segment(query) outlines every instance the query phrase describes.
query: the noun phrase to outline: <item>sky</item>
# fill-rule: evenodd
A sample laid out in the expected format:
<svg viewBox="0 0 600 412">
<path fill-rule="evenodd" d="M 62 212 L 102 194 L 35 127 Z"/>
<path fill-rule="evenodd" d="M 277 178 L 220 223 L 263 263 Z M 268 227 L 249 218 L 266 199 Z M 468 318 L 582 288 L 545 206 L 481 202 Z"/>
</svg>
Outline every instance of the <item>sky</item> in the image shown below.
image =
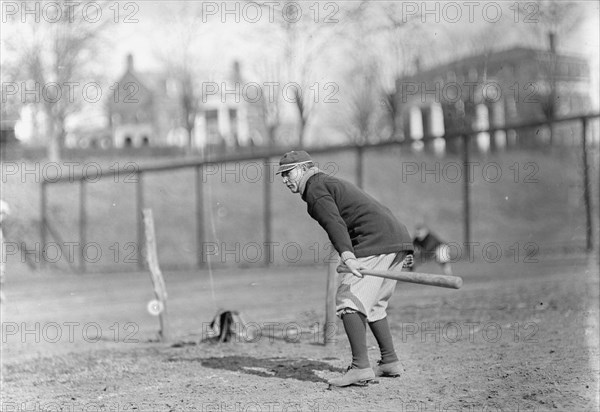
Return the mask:
<svg viewBox="0 0 600 412">
<path fill-rule="evenodd" d="M 273 39 L 277 38 L 275 24 L 271 22 L 271 16 L 276 16 L 278 12 L 276 8 L 264 10 L 259 20 L 252 8 L 240 8 L 237 13 L 229 13 L 224 2 L 209 2 L 204 8 L 207 15 L 201 25 L 202 36 L 198 43 L 201 50 L 202 63 L 206 70 L 226 71 L 234 59 L 251 66 L 259 55 L 264 57 L 266 48 L 273 47 Z M 501 33 L 497 42 L 519 43 L 524 39 L 519 31 L 535 25 L 536 9 L 530 7 L 530 15 L 516 16 L 514 12 L 514 2 L 510 1 L 496 2 L 451 2 L 458 7 L 445 7 L 441 1 L 437 8 L 430 4 L 428 10 L 421 10 L 423 2 L 407 2 L 406 6 L 398 10 L 398 18 L 409 18 L 416 8 L 420 11 L 429 11 L 425 22 L 421 21 L 418 28 L 433 35 L 431 41 L 435 43 L 436 39 L 445 40 L 449 37 L 463 41 L 467 38 L 476 45 L 481 28 L 495 29 L 495 14 L 498 9 L 495 5 L 500 5 L 501 18 L 511 21 L 509 33 Z M 135 54 L 136 67 L 141 70 L 158 70 L 162 66 L 156 52 L 157 47 L 172 50 L 173 45 L 161 38 L 164 29 L 172 24 L 165 17 L 166 2 L 158 2 L 138 2 L 140 9 L 126 11 L 139 22 L 126 24 L 124 8 L 121 17 L 122 23 L 116 26 L 115 35 L 118 41 L 111 58 L 115 62 L 109 66 L 116 75 L 122 71 L 126 54 L 131 53 Z M 584 56 L 589 59 L 593 90 L 599 90 L 600 2 L 592 0 L 578 2 L 586 9 L 585 18 L 577 23 L 566 38 L 560 38 L 562 52 Z M 339 10 L 331 5 L 338 4 L 340 9 L 353 2 L 321 2 L 321 7 L 315 8 L 313 2 L 301 3 L 301 13 L 311 16 L 311 21 L 325 22 L 328 17 L 337 24 L 345 24 Z M 342 56 L 332 63 L 330 59 L 323 71 L 340 69 L 348 64 Z M 595 107 L 599 107 L 599 93 L 594 93 L 593 100 Z M 383 42 L 373 48 L 386 48 Z M 452 60 L 452 53 L 448 52 L 446 58 Z M 539 44 L 539 48 L 546 48 L 547 44 Z M 475 3 L 481 6 L 468 6 Z M 256 29 L 263 26 L 262 32 Z M 459 20 L 457 12 L 462 16 Z"/>
<path fill-rule="evenodd" d="M 221 1 L 190 2 L 175 22 L 170 14 L 176 14 L 186 2 L 176 1 L 122 1 L 113 3 L 102 15 L 114 21 L 107 35 L 111 42 L 111 50 L 107 58 L 112 62 L 105 68 L 110 72 L 118 72 L 122 65 L 126 54 L 132 51 L 136 56 L 136 61 L 141 69 L 157 69 L 160 64 L 156 57 L 156 49 L 176 50 L 177 45 L 172 43 L 168 35 L 175 27 L 187 24 L 196 16 L 201 35 L 197 42 L 208 65 L 217 67 L 234 58 L 249 60 L 254 56 L 263 53 L 265 48 L 274 45 L 268 31 L 276 32 L 277 26 L 272 20 L 282 15 L 281 8 L 285 3 L 281 0 L 268 3 L 269 7 L 260 9 L 245 2 Z M 514 31 L 536 25 L 537 12 L 533 8 L 530 15 L 516 16 L 514 10 L 515 1 L 486 1 L 482 2 L 456 1 L 405 1 L 404 6 L 393 9 L 396 19 L 408 19 L 418 11 L 426 13 L 423 21 L 417 22 L 421 30 L 441 36 L 468 36 L 470 32 L 474 43 L 482 35 L 475 32 L 484 26 L 494 30 L 496 14 L 500 12 L 500 23 L 508 22 L 509 32 L 501 34 L 503 38 L 512 38 L 516 41 L 524 39 L 514 38 Z M 562 39 L 566 50 L 585 55 L 597 61 L 600 47 L 599 34 L 599 1 L 584 0 L 577 3 L 586 9 L 585 18 L 577 23 L 568 39 Z M 356 5 L 357 1 L 336 2 L 323 0 L 319 2 L 308 1 L 292 2 L 298 11 L 313 24 L 324 23 L 340 26 L 350 26 L 350 33 L 357 24 L 344 18 L 343 10 Z M 3 20 L 9 11 L 31 22 L 31 16 L 24 15 L 19 2 L 2 1 Z M 371 16 L 371 21 L 359 23 L 372 28 L 376 21 L 384 21 L 387 16 L 380 14 Z M 2 37 L 20 29 L 20 24 L 2 26 Z M 206 17 L 200 17 L 198 12 L 191 12 L 190 3 L 204 11 Z M 521 1 L 526 6 L 534 2 Z M 378 1 L 378 5 L 392 2 Z"/>
</svg>

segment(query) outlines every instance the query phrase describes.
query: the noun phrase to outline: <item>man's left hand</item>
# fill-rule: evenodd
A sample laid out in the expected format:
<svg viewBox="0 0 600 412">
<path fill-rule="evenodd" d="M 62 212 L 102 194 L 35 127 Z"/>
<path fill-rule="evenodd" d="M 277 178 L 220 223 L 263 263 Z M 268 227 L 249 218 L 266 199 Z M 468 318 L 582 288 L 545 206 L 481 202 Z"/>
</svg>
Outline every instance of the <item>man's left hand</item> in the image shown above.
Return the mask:
<svg viewBox="0 0 600 412">
<path fill-rule="evenodd" d="M 357 259 L 356 259 L 350 258 L 352 259 L 348 259 L 343 263 L 350 269 L 351 273 L 360 278 L 363 278 L 364 276 L 361 272 L 360 274 L 360 269 L 364 269 L 364 268 Z"/>
</svg>

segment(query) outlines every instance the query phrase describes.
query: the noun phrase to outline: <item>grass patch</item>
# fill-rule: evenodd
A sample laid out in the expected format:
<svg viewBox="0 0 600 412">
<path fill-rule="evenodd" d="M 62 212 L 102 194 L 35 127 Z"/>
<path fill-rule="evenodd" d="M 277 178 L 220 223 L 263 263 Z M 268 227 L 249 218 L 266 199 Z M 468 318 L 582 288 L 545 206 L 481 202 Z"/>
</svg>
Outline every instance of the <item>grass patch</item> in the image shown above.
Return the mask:
<svg viewBox="0 0 600 412">
<path fill-rule="evenodd" d="M 540 254 L 582 248 L 585 244 L 585 218 L 581 156 L 577 148 L 552 152 L 523 151 L 471 157 L 471 240 L 482 246 L 494 241 L 504 254 L 527 252 L 523 245 L 533 245 Z M 273 261 L 279 265 L 324 263 L 330 251 L 325 233 L 306 213 L 304 202 L 296 195 L 289 193 L 277 176 L 269 175 L 260 162 L 244 162 L 217 169 L 216 173 L 206 176 L 203 182 L 204 248 L 210 255 L 212 265 L 261 265 L 268 246 L 264 246 L 264 185 L 268 177 L 271 187 Z M 427 222 L 445 241 L 463 244 L 463 166 L 460 157 L 437 158 L 426 154 L 393 149 L 366 151 L 363 180 L 365 189 L 387 206 L 412 232 L 417 222 Z M 86 184 L 87 220 L 86 241 L 95 245 L 88 252 L 88 270 L 137 268 L 138 244 L 135 179 L 130 176 L 105 175 L 99 181 Z M 143 194 L 146 206 L 153 209 L 158 240 L 159 260 L 166 267 L 193 267 L 197 261 L 196 190 L 195 170 L 145 173 L 143 177 Z M 11 204 L 12 214 L 5 230 L 9 241 L 23 241 L 28 249 L 34 249 L 40 238 L 40 184 L 33 174 L 5 174 L 1 196 Z M 79 182 L 49 185 L 48 221 L 60 234 L 63 242 L 79 242 Z M 356 158 L 351 151 L 314 157 L 326 172 L 355 182 Z M 598 154 L 590 155 L 593 217 L 598 217 Z M 20 170 L 32 170 L 35 166 L 24 161 L 17 163 Z M 7 258 L 20 261 L 22 256 L 16 255 Z M 7 170 L 8 162 L 3 162 L 3 172 Z"/>
</svg>

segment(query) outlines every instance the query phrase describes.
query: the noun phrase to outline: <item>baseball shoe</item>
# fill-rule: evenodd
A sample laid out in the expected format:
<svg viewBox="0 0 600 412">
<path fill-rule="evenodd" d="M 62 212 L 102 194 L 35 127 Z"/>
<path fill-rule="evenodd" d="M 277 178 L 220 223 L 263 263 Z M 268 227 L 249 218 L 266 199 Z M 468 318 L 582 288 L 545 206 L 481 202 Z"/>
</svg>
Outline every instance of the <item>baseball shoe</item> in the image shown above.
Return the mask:
<svg viewBox="0 0 600 412">
<path fill-rule="evenodd" d="M 383 364 L 379 361 L 377 365 L 374 369 L 375 376 L 380 377 L 400 377 L 403 371 L 403 367 L 399 360 L 394 362 Z"/>
<path fill-rule="evenodd" d="M 332 379 L 328 382 L 331 387 L 343 387 L 352 385 L 365 386 L 370 382 L 376 383 L 375 379 L 375 375 L 372 368 L 356 369 L 358 368 L 349 367 L 346 373 L 341 377 Z"/>
</svg>

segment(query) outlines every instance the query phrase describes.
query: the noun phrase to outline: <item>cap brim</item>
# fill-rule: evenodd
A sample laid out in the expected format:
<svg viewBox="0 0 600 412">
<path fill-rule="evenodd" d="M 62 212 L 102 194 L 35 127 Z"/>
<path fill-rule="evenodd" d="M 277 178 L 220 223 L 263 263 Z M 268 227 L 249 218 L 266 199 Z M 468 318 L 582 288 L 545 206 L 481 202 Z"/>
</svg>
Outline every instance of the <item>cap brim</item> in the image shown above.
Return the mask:
<svg viewBox="0 0 600 412">
<path fill-rule="evenodd" d="M 280 174 L 284 172 L 288 171 L 294 168 L 299 164 L 297 163 L 293 164 L 291 164 L 279 166 L 278 171 L 277 169 L 276 174 Z"/>
</svg>

